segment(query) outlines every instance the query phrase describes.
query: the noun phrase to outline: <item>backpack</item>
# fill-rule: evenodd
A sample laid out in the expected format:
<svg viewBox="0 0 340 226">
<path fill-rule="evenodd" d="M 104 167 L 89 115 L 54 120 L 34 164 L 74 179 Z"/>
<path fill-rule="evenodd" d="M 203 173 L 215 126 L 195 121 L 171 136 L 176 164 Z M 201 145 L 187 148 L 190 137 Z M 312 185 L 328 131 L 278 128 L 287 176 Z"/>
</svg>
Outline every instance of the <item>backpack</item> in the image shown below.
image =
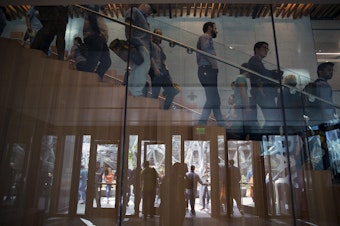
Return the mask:
<svg viewBox="0 0 340 226">
<path fill-rule="evenodd" d="M 80 54 L 86 58 L 88 57 L 88 49 L 85 43 L 81 43 L 83 44 L 78 45 L 78 50 Z"/>
</svg>

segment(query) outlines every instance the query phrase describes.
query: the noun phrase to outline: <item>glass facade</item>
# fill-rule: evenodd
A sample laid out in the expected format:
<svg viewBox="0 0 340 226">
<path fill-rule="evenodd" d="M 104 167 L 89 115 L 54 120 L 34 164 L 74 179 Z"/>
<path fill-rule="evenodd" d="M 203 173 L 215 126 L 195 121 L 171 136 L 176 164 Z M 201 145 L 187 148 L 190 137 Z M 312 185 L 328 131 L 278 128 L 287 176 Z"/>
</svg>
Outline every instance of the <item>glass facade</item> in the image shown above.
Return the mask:
<svg viewBox="0 0 340 226">
<path fill-rule="evenodd" d="M 332 75 L 339 71 L 339 63 L 318 64 L 314 39 L 321 31 L 312 32 L 310 17 L 292 18 L 265 17 L 257 18 L 220 16 L 216 18 L 198 17 L 190 14 L 175 18 L 151 16 L 143 17 L 152 11 L 146 3 L 142 8 L 127 9 L 126 13 L 134 16 L 115 19 L 93 6 L 89 12 L 82 6 L 69 6 L 69 10 L 81 10 L 82 16 L 68 19 L 65 35 L 65 60 L 58 60 L 60 43 L 53 41 L 46 54 L 13 37 L 26 31 L 25 20 L 9 21 L 0 40 L 0 103 L 1 151 L 0 225 L 70 225 L 69 218 L 96 225 L 114 224 L 123 225 L 181 225 L 220 224 L 243 225 L 247 224 L 272 225 L 340 225 L 340 154 L 339 147 L 340 125 L 337 116 L 339 99 L 336 84 L 332 84 Z M 82 39 L 87 47 L 82 51 L 72 46 L 77 35 Z M 103 22 L 107 30 L 108 40 L 94 31 L 101 28 Z M 85 32 L 93 23 L 97 24 L 89 34 Z M 80 54 L 84 59 L 69 56 Z M 38 33 L 30 39 L 41 38 Z M 132 23 L 147 29 L 135 28 Z M 197 176 L 192 181 L 192 170 Z M 127 41 L 122 44 L 114 39 Z"/>
</svg>

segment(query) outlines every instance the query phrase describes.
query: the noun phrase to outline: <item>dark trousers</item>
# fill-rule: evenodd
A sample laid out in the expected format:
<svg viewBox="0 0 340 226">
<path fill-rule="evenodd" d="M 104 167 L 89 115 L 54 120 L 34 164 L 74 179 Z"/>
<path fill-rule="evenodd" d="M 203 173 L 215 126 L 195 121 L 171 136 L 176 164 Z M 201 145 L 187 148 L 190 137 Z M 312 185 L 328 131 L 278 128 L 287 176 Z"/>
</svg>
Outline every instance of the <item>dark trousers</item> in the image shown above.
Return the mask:
<svg viewBox="0 0 340 226">
<path fill-rule="evenodd" d="M 110 56 L 109 49 L 105 41 L 101 36 L 97 35 L 92 35 L 85 38 L 84 41 L 88 49 L 88 55 L 85 66 L 82 71 L 93 72 L 96 68 L 96 72 L 100 77 L 102 79 L 105 73 L 109 68 L 111 65 L 111 60 Z"/>
<path fill-rule="evenodd" d="M 201 117 L 199 124 L 204 125 L 206 124 L 211 112 L 213 112 L 214 115 L 218 125 L 220 126 L 224 126 L 224 121 L 220 108 L 221 103 L 220 98 L 217 87 L 217 82 L 218 70 L 216 69 L 212 69 L 211 66 L 201 66 L 198 70 L 198 74 L 199 80 L 204 89 L 206 96 L 206 101 L 204 105 Z"/>
<path fill-rule="evenodd" d="M 194 216 L 196 212 L 195 211 L 195 206 L 196 192 L 192 189 L 186 189 L 186 191 L 187 201 L 188 201 L 190 205 L 191 211 L 191 212 Z"/>
<path fill-rule="evenodd" d="M 65 43 L 65 34 L 67 23 L 61 23 L 53 20 L 50 20 L 46 21 L 42 21 L 43 26 L 38 32 L 32 44 L 31 43 L 31 48 L 35 49 L 39 49 L 43 51 L 46 55 L 48 55 L 49 49 L 52 42 L 55 36 L 56 36 L 56 46 L 58 54 L 58 59 L 62 60 L 64 59 Z"/>
<path fill-rule="evenodd" d="M 161 88 L 162 86 L 164 90 L 165 100 L 164 104 L 163 109 L 169 109 L 174 98 L 177 94 L 178 92 L 174 87 L 169 73 L 167 70 L 163 71 L 161 75 L 159 76 L 154 75 L 154 74 L 153 70 L 150 70 L 149 74 L 150 74 L 152 85 L 152 98 L 158 98 Z"/>
<path fill-rule="evenodd" d="M 147 217 L 147 215 L 150 215 L 152 218 L 154 214 L 154 204 L 156 191 L 154 190 L 144 190 L 143 193 L 143 211 L 144 217 Z"/>
</svg>

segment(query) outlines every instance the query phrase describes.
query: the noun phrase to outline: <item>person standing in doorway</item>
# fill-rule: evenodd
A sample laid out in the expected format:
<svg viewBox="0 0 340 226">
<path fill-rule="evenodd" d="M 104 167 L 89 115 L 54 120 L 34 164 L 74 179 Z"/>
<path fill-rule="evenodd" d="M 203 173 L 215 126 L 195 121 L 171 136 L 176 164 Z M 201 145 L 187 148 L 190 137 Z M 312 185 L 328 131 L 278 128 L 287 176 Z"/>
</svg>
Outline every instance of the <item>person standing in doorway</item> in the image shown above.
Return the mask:
<svg viewBox="0 0 340 226">
<path fill-rule="evenodd" d="M 144 164 L 144 168 L 141 173 L 141 181 L 143 200 L 143 208 L 144 220 L 146 220 L 149 214 L 152 219 L 154 215 L 154 205 L 156 193 L 157 181 L 158 175 L 156 171 L 153 167 L 150 167 L 149 161 L 145 161 Z"/>
<path fill-rule="evenodd" d="M 191 165 L 190 170 L 191 171 L 186 174 L 186 181 L 187 179 L 186 186 L 186 192 L 187 200 L 190 204 L 191 212 L 190 212 L 192 216 L 196 216 L 195 207 L 195 202 L 197 191 L 197 183 L 199 183 L 202 185 L 204 184 L 198 174 L 195 173 L 195 166 L 193 165 Z"/>
<path fill-rule="evenodd" d="M 109 200 L 112 186 L 114 177 L 114 174 L 111 168 L 109 166 L 106 170 L 105 175 L 106 188 L 106 192 L 107 204 L 109 204 Z"/>
<path fill-rule="evenodd" d="M 87 186 L 88 172 L 84 165 L 81 166 L 80 175 L 79 192 L 79 193 L 78 201 L 80 201 L 80 204 L 84 204 L 86 201 L 86 190 Z"/>
<path fill-rule="evenodd" d="M 225 123 L 220 109 L 221 102 L 220 97 L 217 86 L 218 70 L 217 60 L 214 59 L 199 53 L 197 53 L 198 75 L 199 80 L 204 89 L 206 97 L 206 101 L 204 105 L 201 117 L 199 121 L 199 125 L 206 125 L 211 112 L 213 112 L 218 125 L 224 127 Z M 197 44 L 197 49 L 198 49 L 213 55 L 217 55 L 213 43 L 213 38 L 216 38 L 217 32 L 216 24 L 212 22 L 206 22 L 203 26 L 203 30 L 204 34 L 199 37 Z"/>
<path fill-rule="evenodd" d="M 244 215 L 244 212 L 241 203 L 241 199 L 240 184 L 241 176 L 239 168 L 234 165 L 234 160 L 229 160 L 229 164 L 230 182 L 231 198 L 229 204 L 229 206 L 231 211 L 231 215 L 233 215 L 233 200 L 235 200 L 238 208 L 241 215 Z"/>
<path fill-rule="evenodd" d="M 101 208 L 101 190 L 102 184 L 103 170 L 101 166 L 100 167 L 100 162 L 97 162 L 96 164 L 95 181 L 95 201 L 96 199 L 97 208 Z"/>
</svg>

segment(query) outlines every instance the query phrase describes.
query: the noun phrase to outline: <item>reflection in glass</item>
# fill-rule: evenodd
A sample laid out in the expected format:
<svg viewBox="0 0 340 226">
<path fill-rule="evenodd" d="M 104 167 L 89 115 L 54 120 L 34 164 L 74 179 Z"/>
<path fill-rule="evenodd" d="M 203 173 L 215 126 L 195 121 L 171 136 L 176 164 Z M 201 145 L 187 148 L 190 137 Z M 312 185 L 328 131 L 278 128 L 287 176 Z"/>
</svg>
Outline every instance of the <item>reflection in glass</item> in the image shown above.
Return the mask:
<svg viewBox="0 0 340 226">
<path fill-rule="evenodd" d="M 97 144 L 97 158 L 96 156 L 97 161 L 102 168 L 104 173 L 103 176 L 100 191 L 100 203 L 101 208 L 114 208 L 116 203 L 116 180 L 117 168 L 118 148 L 118 144 Z"/>
<path fill-rule="evenodd" d="M 77 214 L 85 214 L 86 196 L 87 190 L 88 172 L 89 160 L 90 150 L 91 136 L 89 135 L 83 135 L 82 151 L 80 167 L 80 176 L 78 193 L 78 197 Z"/>
<path fill-rule="evenodd" d="M 10 151 L 10 160 L 8 172 L 8 180 L 6 185 L 1 185 L 3 186 L 7 186 L 4 197 L 2 198 L 4 206 L 13 206 L 17 205 L 20 200 L 21 188 L 25 187 L 24 186 L 23 176 L 24 172 L 23 171 L 25 155 L 25 144 L 15 143 L 14 143 L 11 150 Z"/>
<path fill-rule="evenodd" d="M 75 136 L 73 135 L 69 135 L 65 137 L 65 139 L 64 148 L 62 169 L 60 185 L 59 191 L 58 210 L 57 208 L 58 213 L 68 214 L 69 210 L 69 203 L 70 197 L 71 183 L 73 168 L 73 162 L 75 147 Z"/>
<path fill-rule="evenodd" d="M 57 136 L 50 135 L 46 135 L 42 137 L 41 151 L 40 154 L 40 166 L 38 179 L 39 187 L 38 207 L 39 209 L 43 209 L 47 212 L 49 212 L 50 204 L 50 200 L 51 190 L 54 172 L 55 157 L 56 151 L 57 140 Z"/>
<path fill-rule="evenodd" d="M 252 160 L 253 158 L 252 141 L 228 141 L 228 160 L 234 160 L 235 164 L 234 165 L 238 167 L 240 171 L 241 177 L 240 185 L 241 201 L 242 205 L 246 206 L 255 207 L 254 198 L 254 185 L 253 168 L 253 164 Z M 233 208 L 236 208 L 236 203 L 234 203 Z"/>
<path fill-rule="evenodd" d="M 333 183 L 339 184 L 340 182 L 340 129 L 334 129 L 336 130 L 326 131 L 326 138 L 328 150 L 330 166 L 331 172 L 332 170 Z"/>
</svg>

